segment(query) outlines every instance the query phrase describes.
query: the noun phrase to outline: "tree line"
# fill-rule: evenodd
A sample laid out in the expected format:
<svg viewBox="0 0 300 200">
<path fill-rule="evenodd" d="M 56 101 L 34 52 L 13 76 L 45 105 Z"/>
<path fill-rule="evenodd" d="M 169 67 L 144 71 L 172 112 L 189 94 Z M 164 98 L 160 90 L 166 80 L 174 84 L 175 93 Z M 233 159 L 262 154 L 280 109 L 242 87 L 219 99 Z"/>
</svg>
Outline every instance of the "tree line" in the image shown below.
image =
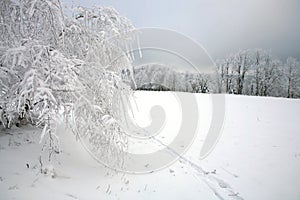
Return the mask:
<svg viewBox="0 0 300 200">
<path fill-rule="evenodd" d="M 218 93 L 229 93 L 259 96 L 269 96 L 293 98 L 300 98 L 300 63 L 295 58 L 289 57 L 286 61 L 282 61 L 274 57 L 267 51 L 258 49 L 252 50 L 251 49 L 237 52 L 238 53 L 232 55 L 227 58 L 218 60 L 216 63 L 217 68 L 216 71 L 216 88 Z"/>
<path fill-rule="evenodd" d="M 215 72 L 210 74 L 200 73 L 195 73 L 188 71 L 179 71 L 171 68 L 173 67 L 154 63 L 135 68 L 134 71 L 134 76 L 137 89 L 159 90 L 158 86 L 163 86 L 169 90 L 174 91 L 205 93 L 209 92 L 214 93 L 223 93 L 258 96 L 268 96 L 292 98 L 300 98 L 300 64 L 297 59 L 290 57 L 285 61 L 283 61 L 271 55 L 269 51 L 258 49 L 249 49 L 247 50 L 243 50 L 231 55 L 226 58 L 217 60 L 215 64 Z"/>
</svg>

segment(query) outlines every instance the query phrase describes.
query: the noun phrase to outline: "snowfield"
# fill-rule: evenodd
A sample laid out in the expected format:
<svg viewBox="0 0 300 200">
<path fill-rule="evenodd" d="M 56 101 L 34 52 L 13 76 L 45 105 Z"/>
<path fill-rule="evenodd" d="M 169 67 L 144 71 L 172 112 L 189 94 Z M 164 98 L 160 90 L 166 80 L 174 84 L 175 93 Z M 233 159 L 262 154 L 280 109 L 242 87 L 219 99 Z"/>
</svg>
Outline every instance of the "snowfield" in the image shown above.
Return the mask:
<svg viewBox="0 0 300 200">
<path fill-rule="evenodd" d="M 74 199 L 163 199 L 194 200 L 199 199 L 212 200 L 216 199 L 283 200 L 300 200 L 300 100 L 291 99 L 251 97 L 246 96 L 226 95 L 226 110 L 222 134 L 214 150 L 204 159 L 200 160 L 199 156 L 201 148 L 210 124 L 212 107 L 210 94 L 195 94 L 198 103 L 199 113 L 198 131 L 195 140 L 188 151 L 174 163 L 160 170 L 137 175 L 118 172 L 104 167 L 93 159 L 71 132 L 65 129 L 64 125 L 60 125 L 57 134 L 60 138 L 62 151 L 51 164 L 43 162 L 43 175 L 40 171 L 39 157 L 41 148 L 39 144 L 41 130 L 30 126 L 20 128 L 14 127 L 9 130 L 0 129 L 0 199 Z M 135 93 L 136 104 L 139 109 L 133 109 L 136 123 L 142 126 L 147 126 L 151 121 L 149 114 L 151 106 L 158 104 L 165 108 L 166 121 L 162 131 L 156 137 L 168 144 L 176 134 L 180 120 L 181 111 L 173 100 L 177 93 L 167 92 L 144 92 L 140 91 Z M 140 144 L 132 142 L 129 151 L 134 152 L 146 153 L 153 150 L 150 145 L 145 148 Z M 183 95 L 193 95 L 187 93 Z"/>
</svg>

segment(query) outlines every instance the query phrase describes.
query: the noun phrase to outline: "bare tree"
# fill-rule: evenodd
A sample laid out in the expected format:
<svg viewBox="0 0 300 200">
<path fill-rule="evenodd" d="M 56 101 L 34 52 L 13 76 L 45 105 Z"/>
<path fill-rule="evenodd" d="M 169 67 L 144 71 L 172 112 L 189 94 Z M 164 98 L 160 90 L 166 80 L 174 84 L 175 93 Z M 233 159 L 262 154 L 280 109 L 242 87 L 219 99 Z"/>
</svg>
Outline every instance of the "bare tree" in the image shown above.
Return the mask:
<svg viewBox="0 0 300 200">
<path fill-rule="evenodd" d="M 262 50 L 258 49 L 244 50 L 230 56 L 226 59 L 220 60 L 217 63 L 218 68 L 217 71 L 217 75 L 218 91 L 221 92 L 241 94 L 261 96 L 281 96 L 281 74 L 282 64 L 279 60 L 275 58 L 267 51 Z"/>
<path fill-rule="evenodd" d="M 297 96 L 298 94 L 299 96 L 299 84 L 300 68 L 300 64 L 295 58 L 289 57 L 286 62 L 285 64 L 284 75 L 287 83 L 286 84 L 286 97 L 288 98 L 292 98 Z"/>
<path fill-rule="evenodd" d="M 233 58 L 233 68 L 235 72 L 236 86 L 236 93 L 239 94 L 243 94 L 243 92 L 245 80 L 246 73 L 247 73 L 251 64 L 250 58 L 249 55 L 249 51 L 241 51 L 234 55 Z"/>
</svg>

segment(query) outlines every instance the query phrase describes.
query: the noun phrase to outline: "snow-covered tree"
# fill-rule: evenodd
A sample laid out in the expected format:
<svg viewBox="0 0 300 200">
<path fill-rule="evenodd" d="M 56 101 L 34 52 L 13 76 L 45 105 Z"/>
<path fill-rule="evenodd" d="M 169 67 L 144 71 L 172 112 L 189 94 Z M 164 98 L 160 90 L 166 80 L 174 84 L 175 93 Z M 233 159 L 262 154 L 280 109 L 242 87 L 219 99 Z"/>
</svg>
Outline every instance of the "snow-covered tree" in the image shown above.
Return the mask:
<svg viewBox="0 0 300 200">
<path fill-rule="evenodd" d="M 82 137 L 90 138 L 90 144 L 95 148 L 97 152 L 107 156 L 113 154 L 118 154 L 126 145 L 126 141 L 123 135 L 121 126 L 118 122 L 120 102 L 130 93 L 130 87 L 122 81 L 121 71 L 125 68 L 131 70 L 130 56 L 126 55 L 123 48 L 127 46 L 134 37 L 134 28 L 128 20 L 120 15 L 112 8 L 102 7 L 91 9 L 81 7 L 73 9 L 73 17 L 68 17 L 63 14 L 59 0 L 45 0 L 41 1 L 25 0 L 20 1 L 4 0 L 0 2 L 0 92 L 0 121 L 3 126 L 8 128 L 15 124 L 19 124 L 24 121 L 42 127 L 41 141 L 45 147 L 50 147 L 50 155 L 54 152 L 59 152 L 58 138 L 56 134 L 56 121 L 62 111 L 71 128 Z"/>
<path fill-rule="evenodd" d="M 233 76 L 234 78 L 233 71 L 233 57 L 229 57 L 229 58 L 217 60 L 216 65 L 217 69 L 216 70 L 216 77 L 215 77 L 217 84 L 217 89 L 218 93 L 232 93 L 234 89 L 233 86 Z"/>
<path fill-rule="evenodd" d="M 300 95 L 300 72 L 300 63 L 295 58 L 289 57 L 286 62 L 284 68 L 284 73 L 285 79 L 283 80 L 287 83 L 283 85 L 286 85 L 286 97 L 288 98 L 299 97 Z"/>
<path fill-rule="evenodd" d="M 232 66 L 234 71 L 234 75 L 236 83 L 236 87 L 235 87 L 237 95 L 238 94 L 243 94 L 244 87 L 245 83 L 245 76 L 248 74 L 246 74 L 248 71 L 251 64 L 250 56 L 248 51 L 241 51 L 232 56 Z"/>
<path fill-rule="evenodd" d="M 232 55 L 225 59 L 217 60 L 217 84 L 218 92 L 232 93 L 241 94 L 261 96 L 281 96 L 282 94 L 281 89 L 282 91 L 282 65 L 281 61 L 275 58 L 267 51 L 259 49 L 251 49 L 247 50 L 244 50 Z"/>
<path fill-rule="evenodd" d="M 251 88 L 249 93 L 247 94 L 253 94 L 257 96 L 278 96 L 281 89 L 280 90 L 281 85 L 280 80 L 280 69 L 282 66 L 281 62 L 277 59 L 272 56 L 268 51 L 260 50 L 254 50 L 252 53 L 252 59 L 251 57 L 252 63 L 251 71 L 251 75 L 247 78 L 250 79 L 250 84 Z"/>
</svg>

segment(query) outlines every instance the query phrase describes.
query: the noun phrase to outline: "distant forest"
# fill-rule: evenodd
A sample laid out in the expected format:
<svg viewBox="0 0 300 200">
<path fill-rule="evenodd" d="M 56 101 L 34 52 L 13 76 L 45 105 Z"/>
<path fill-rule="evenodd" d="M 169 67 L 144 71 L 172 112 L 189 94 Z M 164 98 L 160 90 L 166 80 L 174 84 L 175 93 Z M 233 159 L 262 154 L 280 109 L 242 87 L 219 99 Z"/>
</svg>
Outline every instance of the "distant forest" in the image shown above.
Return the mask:
<svg viewBox="0 0 300 200">
<path fill-rule="evenodd" d="M 285 61 L 280 60 L 271 55 L 268 51 L 257 49 L 250 49 L 237 52 L 226 58 L 217 60 L 214 73 L 208 74 L 195 73 L 187 71 L 183 72 L 175 69 L 171 66 L 167 66 L 160 64 L 149 64 L 134 68 L 133 72 L 135 81 L 134 89 L 141 90 L 170 91 L 175 91 L 199 93 L 223 93 L 247 95 L 258 96 L 268 96 L 294 98 L 300 98 L 300 64 L 297 59 L 290 57 Z"/>
</svg>

